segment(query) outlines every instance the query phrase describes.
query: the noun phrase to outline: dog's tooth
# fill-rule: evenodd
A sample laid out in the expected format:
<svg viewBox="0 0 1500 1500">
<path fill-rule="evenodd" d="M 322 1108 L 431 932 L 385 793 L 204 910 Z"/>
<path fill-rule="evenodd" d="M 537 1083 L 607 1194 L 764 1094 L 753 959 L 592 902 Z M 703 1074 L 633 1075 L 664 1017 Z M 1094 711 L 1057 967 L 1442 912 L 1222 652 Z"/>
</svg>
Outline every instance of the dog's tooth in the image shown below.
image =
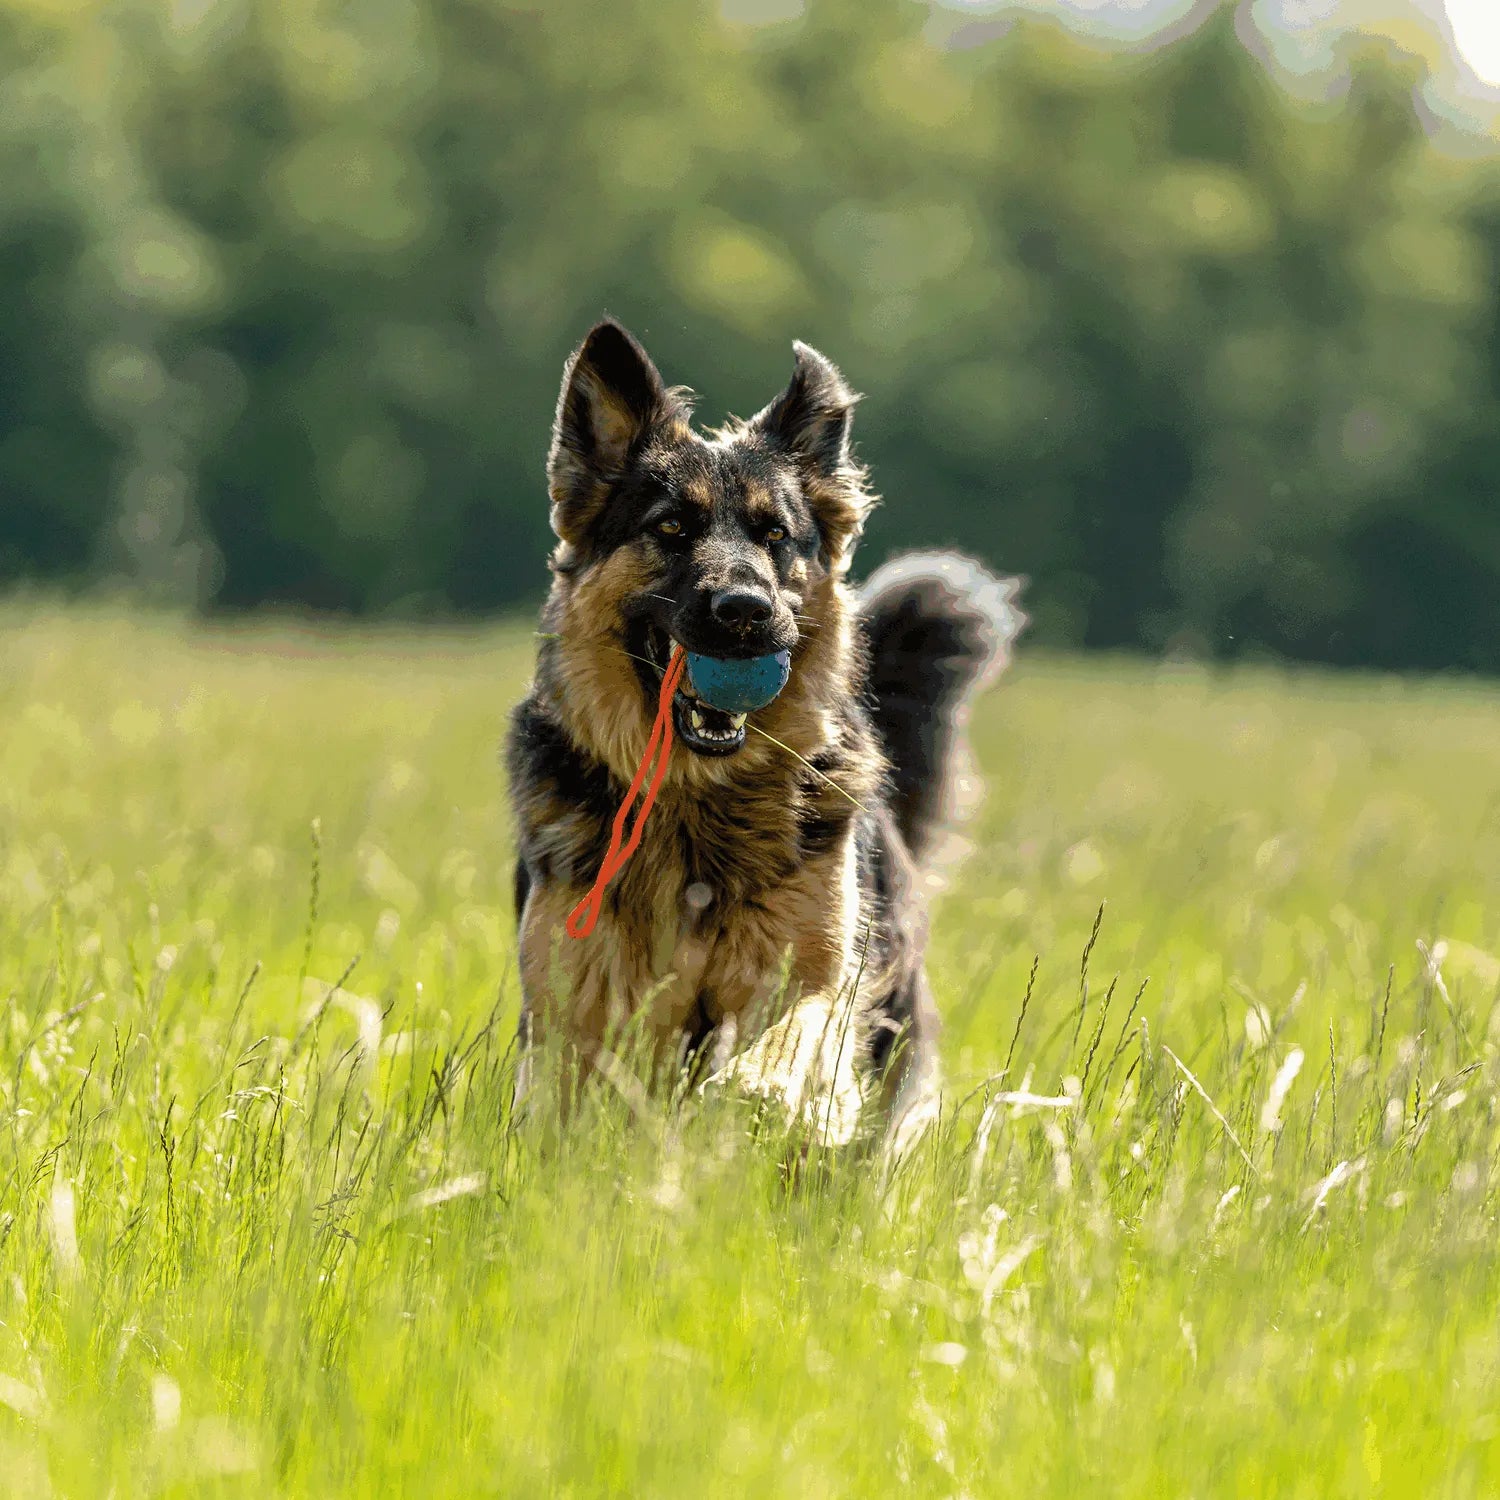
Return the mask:
<svg viewBox="0 0 1500 1500">
<path fill-rule="evenodd" d="M 705 723 L 699 711 L 695 708 L 691 710 L 690 718 L 693 729 L 701 733 L 705 732 Z"/>
<path fill-rule="evenodd" d="M 737 732 L 744 727 L 747 719 L 747 713 L 738 713 L 730 716 L 733 732 Z"/>
</svg>

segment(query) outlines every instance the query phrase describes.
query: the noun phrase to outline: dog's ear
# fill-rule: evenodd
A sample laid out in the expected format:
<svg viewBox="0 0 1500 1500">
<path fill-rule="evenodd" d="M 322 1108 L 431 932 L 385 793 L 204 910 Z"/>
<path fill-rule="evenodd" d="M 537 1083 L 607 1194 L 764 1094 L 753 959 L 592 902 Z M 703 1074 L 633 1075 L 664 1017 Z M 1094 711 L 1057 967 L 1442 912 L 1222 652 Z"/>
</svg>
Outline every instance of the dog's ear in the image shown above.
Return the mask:
<svg viewBox="0 0 1500 1500">
<path fill-rule="evenodd" d="M 681 416 L 680 401 L 666 387 L 648 354 L 626 329 L 611 319 L 597 323 L 565 365 L 548 462 L 548 479 L 553 530 L 565 541 L 576 542 L 594 519 L 612 484 L 621 476 L 632 448 L 651 426 Z"/>
<path fill-rule="evenodd" d="M 850 438 L 853 409 L 858 399 L 833 363 L 816 350 L 799 341 L 794 343 L 795 368 L 787 388 L 747 424 L 763 440 L 793 459 L 832 560 L 846 563 L 874 501 L 866 489 L 866 471 L 853 459 Z"/>
<path fill-rule="evenodd" d="M 812 347 L 794 341 L 795 368 L 787 388 L 752 420 L 763 434 L 812 469 L 830 476 L 847 462 L 854 397 L 834 364 Z"/>
</svg>

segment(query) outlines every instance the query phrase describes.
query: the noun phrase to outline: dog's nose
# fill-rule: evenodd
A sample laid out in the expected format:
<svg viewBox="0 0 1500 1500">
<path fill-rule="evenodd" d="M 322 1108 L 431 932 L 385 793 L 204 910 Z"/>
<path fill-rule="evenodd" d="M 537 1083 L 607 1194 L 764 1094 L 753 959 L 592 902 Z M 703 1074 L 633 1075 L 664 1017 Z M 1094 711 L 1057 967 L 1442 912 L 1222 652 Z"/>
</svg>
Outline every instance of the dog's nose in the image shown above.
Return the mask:
<svg viewBox="0 0 1500 1500">
<path fill-rule="evenodd" d="M 772 601 L 763 590 L 744 586 L 739 586 L 718 591 L 711 597 L 711 611 L 718 622 L 736 630 L 745 630 L 752 626 L 765 624 L 772 617 Z"/>
</svg>

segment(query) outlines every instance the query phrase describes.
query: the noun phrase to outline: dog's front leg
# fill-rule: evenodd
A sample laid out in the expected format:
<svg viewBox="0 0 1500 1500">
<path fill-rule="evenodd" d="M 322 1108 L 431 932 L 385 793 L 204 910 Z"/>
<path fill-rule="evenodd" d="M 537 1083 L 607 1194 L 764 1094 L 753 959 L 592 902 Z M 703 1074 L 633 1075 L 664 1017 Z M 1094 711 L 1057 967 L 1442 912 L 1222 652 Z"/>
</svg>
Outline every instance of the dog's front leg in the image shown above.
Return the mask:
<svg viewBox="0 0 1500 1500">
<path fill-rule="evenodd" d="M 520 965 L 525 1014 L 524 1053 L 540 1042 L 560 1043 L 578 1082 L 605 1063 L 605 1071 L 617 1075 L 621 1064 L 655 1073 L 672 1066 L 696 1010 L 709 944 L 690 921 L 673 916 L 669 906 L 644 900 L 622 903 L 626 916 L 606 912 L 586 940 L 568 937 L 564 923 L 580 897 L 576 890 L 546 883 L 531 890 L 521 924 Z"/>
<path fill-rule="evenodd" d="M 753 1099 L 770 1102 L 786 1115 L 791 1126 L 807 1133 L 810 1144 L 821 1147 L 848 1146 L 858 1137 L 866 1105 L 865 1088 L 857 1063 L 859 1022 L 854 999 L 816 994 L 798 999 L 784 1016 L 716 1070 L 702 1088 L 726 1088 Z"/>
</svg>

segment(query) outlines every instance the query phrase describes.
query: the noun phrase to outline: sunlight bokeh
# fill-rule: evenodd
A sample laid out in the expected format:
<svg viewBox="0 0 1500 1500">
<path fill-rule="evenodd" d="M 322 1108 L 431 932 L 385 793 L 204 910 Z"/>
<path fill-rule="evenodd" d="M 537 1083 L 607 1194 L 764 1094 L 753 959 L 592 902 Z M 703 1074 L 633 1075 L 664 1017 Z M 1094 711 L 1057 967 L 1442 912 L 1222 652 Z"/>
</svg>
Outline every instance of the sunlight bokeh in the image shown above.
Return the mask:
<svg viewBox="0 0 1500 1500">
<path fill-rule="evenodd" d="M 1446 0 L 1446 7 L 1454 37 L 1455 45 L 1464 60 L 1482 82 L 1500 88 L 1500 7 L 1495 0 Z"/>
</svg>

